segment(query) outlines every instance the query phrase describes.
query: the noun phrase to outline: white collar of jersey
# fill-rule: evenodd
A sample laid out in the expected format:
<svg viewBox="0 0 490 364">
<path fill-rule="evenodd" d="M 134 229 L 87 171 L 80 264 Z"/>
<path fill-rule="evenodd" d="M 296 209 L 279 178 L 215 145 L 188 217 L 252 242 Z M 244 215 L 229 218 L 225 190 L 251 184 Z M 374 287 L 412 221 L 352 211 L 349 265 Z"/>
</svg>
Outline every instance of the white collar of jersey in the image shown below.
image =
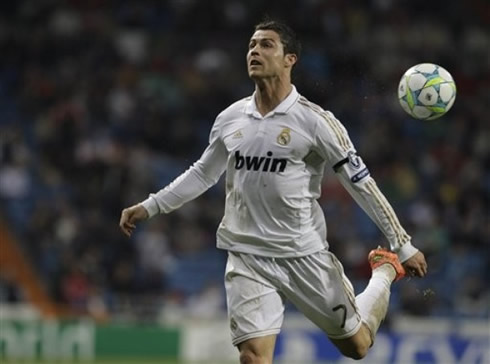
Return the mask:
<svg viewBox="0 0 490 364">
<path fill-rule="evenodd" d="M 255 101 L 255 91 L 252 95 L 250 99 L 245 106 L 245 113 L 252 116 L 257 116 L 260 118 L 264 118 L 270 115 L 276 114 L 286 114 L 293 105 L 297 100 L 299 98 L 299 94 L 296 89 L 294 85 L 292 85 L 292 89 L 288 96 L 273 110 L 263 117 L 260 114 L 257 108 Z"/>
</svg>

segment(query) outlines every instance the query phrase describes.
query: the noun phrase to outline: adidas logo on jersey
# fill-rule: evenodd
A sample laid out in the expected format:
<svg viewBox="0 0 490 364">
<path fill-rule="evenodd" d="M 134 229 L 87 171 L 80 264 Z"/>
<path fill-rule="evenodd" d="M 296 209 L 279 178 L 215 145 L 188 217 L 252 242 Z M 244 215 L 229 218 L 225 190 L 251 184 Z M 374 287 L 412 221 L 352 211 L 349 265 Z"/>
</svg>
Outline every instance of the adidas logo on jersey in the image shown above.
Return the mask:
<svg viewBox="0 0 490 364">
<path fill-rule="evenodd" d="M 243 135 L 241 131 L 242 130 L 238 130 L 238 131 L 234 133 L 232 138 L 234 139 L 238 139 L 243 137 Z"/>
<path fill-rule="evenodd" d="M 238 170 L 245 168 L 250 171 L 276 172 L 282 172 L 286 169 L 287 159 L 281 158 L 271 158 L 273 154 L 270 150 L 267 153 L 267 157 L 261 156 L 244 156 L 240 155 L 239 151 L 235 151 L 235 168 Z"/>
</svg>

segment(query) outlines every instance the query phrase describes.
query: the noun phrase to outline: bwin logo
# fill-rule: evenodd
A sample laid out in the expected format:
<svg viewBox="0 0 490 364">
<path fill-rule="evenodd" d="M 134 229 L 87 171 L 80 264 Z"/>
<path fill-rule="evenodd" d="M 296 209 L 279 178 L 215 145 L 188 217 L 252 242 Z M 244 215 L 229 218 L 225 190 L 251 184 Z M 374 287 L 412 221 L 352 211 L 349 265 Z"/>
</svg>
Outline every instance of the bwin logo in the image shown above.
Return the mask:
<svg viewBox="0 0 490 364">
<path fill-rule="evenodd" d="M 241 156 L 238 150 L 235 153 L 235 168 L 238 170 L 244 167 L 248 170 L 256 171 L 260 170 L 264 172 L 282 172 L 286 169 L 287 159 L 269 158 L 274 154 L 270 151 L 267 152 L 267 157 L 249 156 Z"/>
</svg>

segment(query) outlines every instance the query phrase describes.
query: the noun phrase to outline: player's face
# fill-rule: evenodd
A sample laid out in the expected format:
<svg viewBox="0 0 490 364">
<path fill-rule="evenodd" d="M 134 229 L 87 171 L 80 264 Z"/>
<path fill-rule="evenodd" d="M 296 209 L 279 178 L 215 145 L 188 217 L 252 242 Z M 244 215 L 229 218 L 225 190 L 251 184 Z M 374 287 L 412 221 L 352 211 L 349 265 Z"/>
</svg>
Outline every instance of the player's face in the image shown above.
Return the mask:
<svg viewBox="0 0 490 364">
<path fill-rule="evenodd" d="M 248 75 L 253 79 L 257 79 L 280 76 L 285 72 L 289 72 L 287 55 L 285 57 L 283 45 L 278 34 L 274 31 L 270 30 L 257 30 L 252 36 L 249 43 L 247 58 Z"/>
</svg>

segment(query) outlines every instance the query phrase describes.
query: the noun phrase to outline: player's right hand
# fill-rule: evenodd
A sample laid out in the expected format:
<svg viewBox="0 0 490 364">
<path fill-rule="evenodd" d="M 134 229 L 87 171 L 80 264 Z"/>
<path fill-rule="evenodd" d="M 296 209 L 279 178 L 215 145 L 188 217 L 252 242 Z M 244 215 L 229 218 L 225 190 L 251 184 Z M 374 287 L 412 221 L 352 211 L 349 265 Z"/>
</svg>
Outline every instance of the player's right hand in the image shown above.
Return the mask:
<svg viewBox="0 0 490 364">
<path fill-rule="evenodd" d="M 119 225 L 121 229 L 126 236 L 130 237 L 136 227 L 136 223 L 149 217 L 147 210 L 141 205 L 137 204 L 127 208 L 122 211 Z"/>
</svg>

